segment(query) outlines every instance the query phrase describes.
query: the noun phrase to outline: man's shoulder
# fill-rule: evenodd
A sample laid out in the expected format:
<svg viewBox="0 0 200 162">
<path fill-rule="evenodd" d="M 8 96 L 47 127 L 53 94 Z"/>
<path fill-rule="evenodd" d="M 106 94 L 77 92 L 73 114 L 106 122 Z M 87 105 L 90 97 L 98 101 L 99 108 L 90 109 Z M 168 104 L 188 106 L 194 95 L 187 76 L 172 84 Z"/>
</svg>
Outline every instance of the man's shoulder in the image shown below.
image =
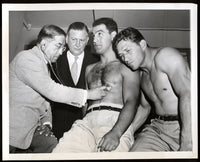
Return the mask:
<svg viewBox="0 0 200 162">
<path fill-rule="evenodd" d="M 22 62 L 26 63 L 26 61 L 31 60 L 36 60 L 34 61 L 38 60 L 38 58 L 36 54 L 34 53 L 33 49 L 28 49 L 30 50 L 25 50 L 21 51 L 17 54 L 15 58 L 16 62 Z"/>
<path fill-rule="evenodd" d="M 169 57 L 171 58 L 174 57 L 180 56 L 180 52 L 176 49 L 172 47 L 164 47 L 162 48 L 158 48 L 158 49 L 155 56 L 155 60 L 158 59 L 164 59 L 165 57 L 165 59 Z"/>
<path fill-rule="evenodd" d="M 155 66 L 158 68 L 162 68 L 160 69 L 165 68 L 171 66 L 173 67 L 175 65 L 181 61 L 182 63 L 183 59 L 180 53 L 177 49 L 170 47 L 163 47 L 165 48 L 160 48 L 157 52 L 154 58 Z"/>
</svg>

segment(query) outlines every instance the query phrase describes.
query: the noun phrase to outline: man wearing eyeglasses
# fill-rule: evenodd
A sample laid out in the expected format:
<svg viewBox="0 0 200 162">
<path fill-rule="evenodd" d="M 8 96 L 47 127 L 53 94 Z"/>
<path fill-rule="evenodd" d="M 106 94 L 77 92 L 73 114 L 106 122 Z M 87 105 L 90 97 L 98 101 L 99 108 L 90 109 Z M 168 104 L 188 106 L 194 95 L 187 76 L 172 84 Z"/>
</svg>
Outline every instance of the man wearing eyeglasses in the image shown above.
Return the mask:
<svg viewBox="0 0 200 162">
<path fill-rule="evenodd" d="M 51 100 L 57 102 L 65 103 L 79 107 L 85 105 L 87 99 L 95 100 L 101 98 L 106 95 L 106 88 L 102 87 L 90 90 L 86 90 L 64 86 L 52 80 L 49 73 L 47 64 L 55 62 L 65 49 L 65 40 L 66 36 L 64 31 L 60 28 L 54 25 L 45 25 L 39 33 L 36 46 L 29 50 L 23 51 L 16 55 L 16 56 L 10 64 L 9 73 L 9 149 L 10 153 L 46 153 L 51 152 L 58 142 L 56 137 L 52 134 L 52 115 L 49 101 Z"/>
<path fill-rule="evenodd" d="M 89 38 L 89 31 L 87 26 L 82 22 L 74 22 L 69 25 L 66 38 L 67 48 L 63 53 L 58 59 L 54 65 L 53 63 L 54 71 L 58 77 L 57 79 L 53 73 L 52 77 L 57 83 L 62 82 L 63 85 L 78 88 L 86 89 L 85 76 L 85 70 L 87 66 L 99 60 L 99 57 L 91 52 L 90 46 L 87 45 Z M 58 139 L 62 137 L 64 132 L 68 131 L 71 127 L 74 121 L 83 117 L 82 109 L 76 107 L 72 105 L 54 102 L 52 107 L 53 125 L 53 131 L 55 135 Z M 77 67 L 76 69 L 75 64 Z"/>
</svg>

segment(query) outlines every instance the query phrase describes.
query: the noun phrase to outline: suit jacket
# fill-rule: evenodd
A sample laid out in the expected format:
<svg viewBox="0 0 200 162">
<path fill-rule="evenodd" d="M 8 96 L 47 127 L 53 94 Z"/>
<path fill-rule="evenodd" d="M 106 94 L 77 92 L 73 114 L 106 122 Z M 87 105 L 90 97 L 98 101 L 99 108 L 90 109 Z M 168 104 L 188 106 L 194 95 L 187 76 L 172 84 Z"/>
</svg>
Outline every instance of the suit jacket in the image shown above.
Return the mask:
<svg viewBox="0 0 200 162">
<path fill-rule="evenodd" d="M 86 46 L 85 50 L 84 51 L 84 56 L 80 74 L 79 79 L 77 83 L 77 85 L 75 85 L 72 78 L 68 61 L 67 56 L 67 50 L 59 57 L 57 61 L 53 66 L 56 74 L 63 83 L 64 85 L 77 88 L 81 88 L 86 89 L 85 74 L 85 70 L 87 66 L 100 60 L 98 56 L 91 53 L 90 46 Z M 70 105 L 58 103 L 53 103 L 53 108 L 52 112 L 53 116 L 53 131 L 56 137 L 58 138 L 62 137 L 63 133 L 71 128 L 71 126 L 75 120 L 82 118 L 82 111 L 76 107 Z M 52 73 L 52 78 L 57 82 L 59 82 L 55 77 Z"/>
<path fill-rule="evenodd" d="M 84 101 L 84 96 L 86 91 L 82 89 L 75 89 L 68 87 L 62 85 L 54 82 L 51 78 L 43 55 L 39 48 L 36 46 L 32 48 L 32 49 L 20 52 L 13 60 L 10 64 L 9 73 L 9 135 L 10 145 L 20 148 L 25 149 L 29 147 L 35 130 L 38 125 L 47 121 L 51 122 L 52 120 L 51 108 L 49 102 L 49 100 L 55 101 L 63 103 L 67 103 L 73 105 L 82 105 Z"/>
</svg>

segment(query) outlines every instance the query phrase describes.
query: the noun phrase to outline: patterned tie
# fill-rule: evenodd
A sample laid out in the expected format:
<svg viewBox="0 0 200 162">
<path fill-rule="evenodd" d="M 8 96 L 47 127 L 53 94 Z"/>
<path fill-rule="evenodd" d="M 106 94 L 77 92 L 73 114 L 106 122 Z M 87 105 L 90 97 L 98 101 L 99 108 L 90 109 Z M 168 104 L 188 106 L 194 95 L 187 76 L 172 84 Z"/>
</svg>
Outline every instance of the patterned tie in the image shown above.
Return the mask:
<svg viewBox="0 0 200 162">
<path fill-rule="evenodd" d="M 71 73 L 74 83 L 77 84 L 77 77 L 78 73 L 77 75 L 78 71 L 78 63 L 77 62 L 78 56 L 75 56 L 75 59 L 72 65 L 71 69 Z"/>
</svg>

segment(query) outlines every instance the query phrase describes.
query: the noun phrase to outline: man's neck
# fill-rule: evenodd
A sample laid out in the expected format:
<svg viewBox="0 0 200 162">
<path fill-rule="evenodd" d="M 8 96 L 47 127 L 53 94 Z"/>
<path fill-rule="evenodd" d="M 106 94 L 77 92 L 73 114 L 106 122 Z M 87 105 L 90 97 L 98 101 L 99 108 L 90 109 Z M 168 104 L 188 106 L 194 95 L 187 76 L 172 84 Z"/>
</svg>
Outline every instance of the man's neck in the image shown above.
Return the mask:
<svg viewBox="0 0 200 162">
<path fill-rule="evenodd" d="M 142 70 L 148 73 L 151 71 L 152 65 L 154 62 L 154 58 L 157 50 L 154 48 L 150 48 L 148 47 L 145 51 L 144 57 L 145 57 L 143 62 L 141 66 L 140 67 Z"/>
<path fill-rule="evenodd" d="M 76 54 L 72 53 L 69 49 L 67 52 L 67 53 L 73 55 L 75 57 L 76 56 L 80 56 L 84 55 L 84 51 L 78 54 Z"/>
<path fill-rule="evenodd" d="M 112 50 L 110 51 L 109 51 L 105 53 L 100 56 L 100 60 L 102 64 L 108 64 L 110 62 L 117 60 L 116 56 L 113 50 Z"/>
</svg>

